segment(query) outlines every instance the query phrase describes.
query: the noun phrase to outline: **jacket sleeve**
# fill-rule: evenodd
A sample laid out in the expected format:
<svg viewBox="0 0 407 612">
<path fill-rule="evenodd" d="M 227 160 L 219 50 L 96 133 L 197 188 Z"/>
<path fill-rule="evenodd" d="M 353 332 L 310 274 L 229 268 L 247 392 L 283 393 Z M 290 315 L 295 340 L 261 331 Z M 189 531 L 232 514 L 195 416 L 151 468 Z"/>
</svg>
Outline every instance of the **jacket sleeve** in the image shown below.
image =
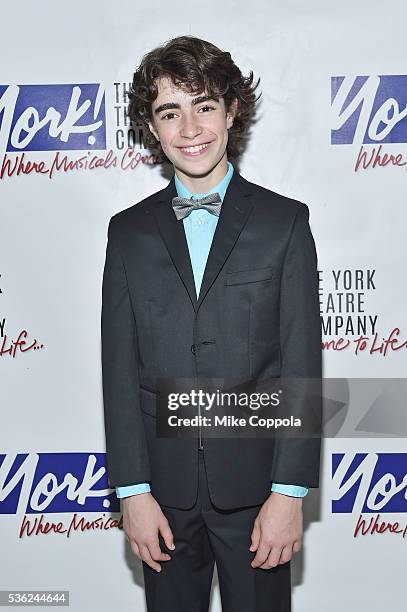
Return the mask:
<svg viewBox="0 0 407 612">
<path fill-rule="evenodd" d="M 124 262 L 120 250 L 114 217 L 109 221 L 108 236 L 102 288 L 101 340 L 104 417 L 106 444 L 106 458 L 109 481 L 111 488 L 150 481 L 150 471 L 143 417 L 140 409 L 138 363 L 138 347 L 135 320 L 130 298 Z"/>
<path fill-rule="evenodd" d="M 278 483 L 314 487 L 319 487 L 320 450 L 321 446 L 320 425 L 322 410 L 321 386 L 322 366 L 321 322 L 320 318 L 317 263 L 317 258 L 314 240 L 309 225 L 309 210 L 306 204 L 300 203 L 294 220 L 286 251 L 281 275 L 280 298 L 280 342 L 281 376 L 289 386 L 291 379 L 305 378 L 311 381 L 312 388 L 317 390 L 313 404 L 304 401 L 302 410 L 312 410 L 314 422 L 319 424 L 313 436 L 285 437 L 276 437 L 271 472 L 271 480 Z M 301 388 L 305 389 L 307 384 L 304 380 Z"/>
</svg>

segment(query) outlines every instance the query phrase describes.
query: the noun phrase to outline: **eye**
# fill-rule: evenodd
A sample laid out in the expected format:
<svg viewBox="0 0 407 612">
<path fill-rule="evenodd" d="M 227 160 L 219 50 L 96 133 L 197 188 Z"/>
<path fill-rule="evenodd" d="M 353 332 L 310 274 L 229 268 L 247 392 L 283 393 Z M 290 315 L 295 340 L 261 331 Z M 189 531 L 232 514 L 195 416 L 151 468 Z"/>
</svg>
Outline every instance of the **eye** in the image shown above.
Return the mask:
<svg viewBox="0 0 407 612">
<path fill-rule="evenodd" d="M 175 113 L 171 112 L 170 113 L 166 113 L 168 114 L 162 116 L 161 119 L 164 120 L 162 119 L 166 119 L 170 116 L 175 116 Z"/>
<path fill-rule="evenodd" d="M 202 107 L 201 106 L 200 110 L 206 109 L 215 110 L 215 108 L 214 107 L 209 105 L 206 105 Z"/>
</svg>

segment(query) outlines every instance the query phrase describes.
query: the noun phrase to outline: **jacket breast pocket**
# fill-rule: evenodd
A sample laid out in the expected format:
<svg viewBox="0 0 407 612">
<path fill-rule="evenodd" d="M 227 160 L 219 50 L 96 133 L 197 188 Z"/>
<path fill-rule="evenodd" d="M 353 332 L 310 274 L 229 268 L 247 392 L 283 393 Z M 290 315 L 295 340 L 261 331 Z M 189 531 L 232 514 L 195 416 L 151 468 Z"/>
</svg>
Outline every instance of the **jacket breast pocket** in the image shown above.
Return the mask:
<svg viewBox="0 0 407 612">
<path fill-rule="evenodd" d="M 268 266 L 260 268 L 246 270 L 230 271 L 226 272 L 225 285 L 235 285 L 251 283 L 257 283 L 263 281 L 270 281 L 273 277 L 273 268 Z"/>
</svg>

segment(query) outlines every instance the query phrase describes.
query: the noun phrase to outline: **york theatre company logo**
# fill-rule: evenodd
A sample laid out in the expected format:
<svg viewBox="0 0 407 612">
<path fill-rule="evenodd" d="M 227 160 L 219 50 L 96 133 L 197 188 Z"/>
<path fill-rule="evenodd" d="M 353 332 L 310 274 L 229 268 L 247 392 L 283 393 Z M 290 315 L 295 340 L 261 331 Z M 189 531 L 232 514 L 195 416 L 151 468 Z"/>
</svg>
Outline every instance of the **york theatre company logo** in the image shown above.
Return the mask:
<svg viewBox="0 0 407 612">
<path fill-rule="evenodd" d="M 140 152 L 135 152 L 133 145 L 123 150 L 124 134 L 122 134 L 121 147 L 117 146 L 117 128 L 115 136 L 107 131 L 107 116 L 111 119 L 111 125 L 117 124 L 120 104 L 115 100 L 114 106 L 107 115 L 105 88 L 99 83 L 81 84 L 5 85 L 0 85 L 0 180 L 14 176 L 33 174 L 44 175 L 51 179 L 56 172 L 89 171 L 99 169 L 118 168 L 122 170 L 135 169 L 139 162 Z M 113 97 L 117 98 L 117 86 Z"/>
<path fill-rule="evenodd" d="M 108 514 L 120 511 L 119 503 L 113 490 L 108 485 L 104 453 L 68 453 L 24 453 L 0 455 L 0 515 L 23 515 L 19 531 L 19 538 L 51 533 L 68 537 L 74 532 L 97 530 L 105 531 L 114 528 L 122 528 L 122 517 L 118 521 Z M 63 520 L 55 521 L 54 513 L 63 514 Z M 90 518 L 83 513 L 98 513 Z"/>
<path fill-rule="evenodd" d="M 72 169 L 75 164 L 81 167 L 90 162 L 89 155 L 74 159 L 68 155 L 61 155 L 60 151 L 80 151 L 102 150 L 106 148 L 105 94 L 99 84 L 83 84 L 81 85 L 19 85 L 0 86 L 0 154 L 1 158 L 0 177 L 34 173 L 47 174 L 51 178 L 55 171 Z M 39 156 L 28 158 L 27 152 L 56 152 L 51 156 Z"/>
<path fill-rule="evenodd" d="M 407 453 L 333 453 L 332 458 L 332 479 L 333 483 L 332 504 L 332 514 L 353 514 L 356 519 L 353 537 L 390 534 L 407 540 Z"/>
<path fill-rule="evenodd" d="M 358 150 L 354 168 L 355 172 L 372 168 L 379 168 L 391 165 L 403 169 L 407 168 L 407 75 L 378 75 L 349 77 L 345 76 L 335 76 L 331 78 L 331 145 L 353 145 Z"/>
</svg>

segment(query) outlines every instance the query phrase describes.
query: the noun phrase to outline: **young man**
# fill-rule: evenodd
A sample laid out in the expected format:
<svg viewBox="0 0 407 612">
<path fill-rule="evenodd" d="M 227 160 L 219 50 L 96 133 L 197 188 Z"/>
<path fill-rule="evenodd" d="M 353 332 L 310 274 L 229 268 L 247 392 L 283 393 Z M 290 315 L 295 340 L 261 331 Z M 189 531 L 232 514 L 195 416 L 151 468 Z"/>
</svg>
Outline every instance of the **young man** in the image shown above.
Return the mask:
<svg viewBox="0 0 407 612">
<path fill-rule="evenodd" d="M 321 377 L 321 340 L 315 246 L 308 223 L 308 206 L 246 181 L 227 159 L 239 156 L 256 103 L 252 73 L 245 79 L 229 54 L 203 40 L 183 35 L 148 53 L 134 75 L 129 108 L 131 118 L 145 123 L 148 143 L 158 143 L 163 153 L 173 165 L 174 174 L 168 186 L 110 219 L 103 285 L 102 324 L 102 356 L 107 460 L 110 483 L 123 501 L 124 530 L 134 553 L 143 563 L 148 612 L 202 612 L 208 610 L 212 574 L 216 561 L 223 612 L 289 611 L 291 598 L 290 560 L 301 547 L 303 523 L 302 498 L 310 487 L 318 487 L 320 438 L 210 438 L 199 432 L 199 439 L 156 437 L 158 381 L 162 378 L 233 378 L 262 380 L 273 377 Z"/>
</svg>

